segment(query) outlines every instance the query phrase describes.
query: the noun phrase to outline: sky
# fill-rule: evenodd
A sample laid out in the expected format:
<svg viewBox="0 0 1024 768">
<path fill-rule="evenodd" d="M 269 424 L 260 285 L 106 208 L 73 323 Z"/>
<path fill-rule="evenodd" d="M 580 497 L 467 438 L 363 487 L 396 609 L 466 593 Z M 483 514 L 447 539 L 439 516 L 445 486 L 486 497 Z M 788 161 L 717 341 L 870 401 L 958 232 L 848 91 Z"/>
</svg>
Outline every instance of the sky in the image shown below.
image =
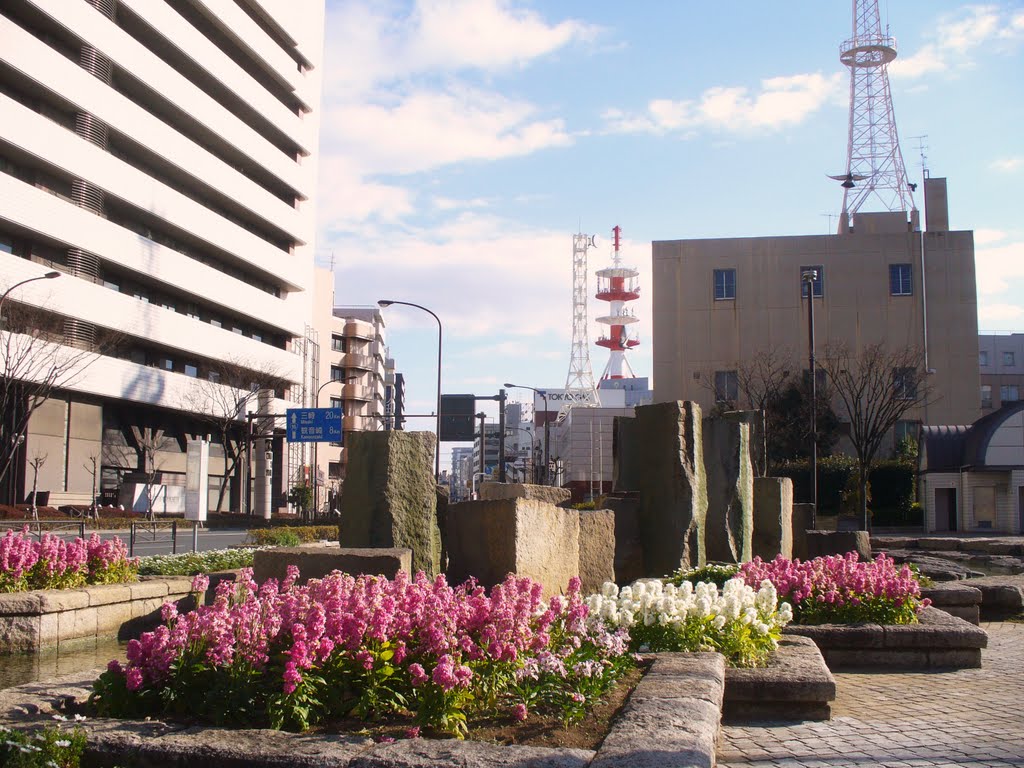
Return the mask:
<svg viewBox="0 0 1024 768">
<path fill-rule="evenodd" d="M 490 396 L 507 380 L 540 388 L 565 386 L 572 339 L 572 235 L 578 231 L 597 236 L 588 254 L 590 272 L 610 263 L 612 226 L 622 226 L 624 263 L 639 270 L 643 297 L 635 304 L 641 345 L 628 356 L 638 377 L 651 373 L 651 240 L 813 234 L 834 232 L 843 192 L 827 175 L 845 172 L 850 73 L 837 59 L 841 42 L 852 36 L 851 2 L 804 0 L 770 3 L 747 0 L 540 1 L 496 0 L 328 0 L 319 178 L 317 263 L 334 269 L 336 305 L 375 305 L 379 298 L 421 303 L 439 315 L 443 326 L 443 391 Z M 879 0 L 880 10 L 900 53 L 888 70 L 900 140 L 909 176 L 920 181 L 923 155 L 931 176 L 948 178 L 950 227 L 975 231 L 980 330 L 1024 330 L 1024 10 L 1024 0 L 972 4 L 945 0 Z M 427 313 L 397 305 L 385 310 L 389 351 L 406 378 L 408 412 L 432 414 L 436 395 L 437 326 Z M 595 344 L 602 304 L 593 299 L 589 308 L 592 370 L 600 378 L 609 353 Z M 531 393 L 519 389 L 511 397 L 529 401 Z M 425 419 L 407 428 L 430 429 Z"/>
</svg>

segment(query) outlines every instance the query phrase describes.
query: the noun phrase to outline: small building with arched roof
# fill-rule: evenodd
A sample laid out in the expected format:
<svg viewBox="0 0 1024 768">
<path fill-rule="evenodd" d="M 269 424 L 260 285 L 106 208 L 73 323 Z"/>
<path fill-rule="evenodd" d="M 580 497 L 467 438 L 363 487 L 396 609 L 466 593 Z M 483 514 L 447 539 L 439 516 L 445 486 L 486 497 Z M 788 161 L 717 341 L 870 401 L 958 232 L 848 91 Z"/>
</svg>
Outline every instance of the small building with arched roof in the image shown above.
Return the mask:
<svg viewBox="0 0 1024 768">
<path fill-rule="evenodd" d="M 918 460 L 919 498 L 924 508 L 926 533 L 950 531 L 1015 534 L 1024 533 L 1024 401 L 1009 404 L 985 416 L 968 426 L 922 426 Z"/>
</svg>

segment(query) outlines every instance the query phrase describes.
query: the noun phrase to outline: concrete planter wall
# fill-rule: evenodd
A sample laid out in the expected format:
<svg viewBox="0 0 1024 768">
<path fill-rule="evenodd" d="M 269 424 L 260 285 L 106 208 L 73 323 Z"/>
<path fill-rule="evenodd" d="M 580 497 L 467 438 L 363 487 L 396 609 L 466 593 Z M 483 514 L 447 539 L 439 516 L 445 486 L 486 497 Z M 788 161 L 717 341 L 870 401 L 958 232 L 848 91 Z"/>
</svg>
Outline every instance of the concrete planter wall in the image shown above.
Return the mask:
<svg viewBox="0 0 1024 768">
<path fill-rule="evenodd" d="M 191 577 L 143 577 L 136 583 L 104 585 L 62 590 L 41 590 L 0 595 L 0 653 L 31 652 L 46 648 L 56 648 L 73 641 L 103 637 L 126 637 L 152 627 L 160 621 L 160 608 L 167 601 L 177 602 L 180 610 L 190 610 L 195 606 L 190 595 Z"/>
</svg>

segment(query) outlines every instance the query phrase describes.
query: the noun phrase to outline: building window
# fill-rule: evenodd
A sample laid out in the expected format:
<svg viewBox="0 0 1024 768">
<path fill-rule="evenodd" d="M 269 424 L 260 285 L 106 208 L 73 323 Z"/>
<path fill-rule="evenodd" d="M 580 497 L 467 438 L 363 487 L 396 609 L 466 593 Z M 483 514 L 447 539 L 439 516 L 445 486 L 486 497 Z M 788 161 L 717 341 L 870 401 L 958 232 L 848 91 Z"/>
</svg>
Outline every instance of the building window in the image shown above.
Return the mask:
<svg viewBox="0 0 1024 768">
<path fill-rule="evenodd" d="M 190 364 L 185 364 L 184 368 L 184 372 L 187 376 L 194 377 L 198 377 L 198 370 L 197 366 Z"/>
<path fill-rule="evenodd" d="M 209 381 L 216 383 L 220 381 L 221 377 L 220 373 L 212 370 L 208 372 L 207 377 Z"/>
<path fill-rule="evenodd" d="M 800 267 L 800 273 L 801 297 L 806 298 L 808 294 L 807 283 L 803 276 L 811 270 L 816 274 L 813 280 L 813 293 L 814 297 L 823 297 L 823 265 L 806 265 Z"/>
<path fill-rule="evenodd" d="M 919 436 L 920 422 L 915 420 L 900 420 L 895 423 L 894 432 L 895 442 L 897 446 L 904 440 L 909 439 L 918 442 Z"/>
<path fill-rule="evenodd" d="M 1000 385 L 1000 398 L 1001 404 L 1019 401 L 1019 390 L 1018 385 Z"/>
<path fill-rule="evenodd" d="M 891 296 L 908 296 L 912 295 L 912 264 L 891 264 L 889 267 L 890 289 Z"/>
<path fill-rule="evenodd" d="M 916 399 L 917 395 L 917 372 L 915 368 L 908 367 L 906 368 L 897 368 L 893 370 L 893 382 L 896 399 L 911 400 Z"/>
<path fill-rule="evenodd" d="M 341 336 L 332 334 L 331 341 L 331 347 L 332 351 L 341 352 L 347 352 L 346 343 L 346 339 Z"/>
<path fill-rule="evenodd" d="M 980 389 L 981 403 L 981 408 L 992 408 L 992 387 L 989 385 L 981 385 Z"/>
<path fill-rule="evenodd" d="M 733 370 L 729 371 L 716 371 L 714 380 L 715 384 L 715 394 L 716 402 L 735 402 L 738 398 L 738 382 L 737 371 Z"/>
<path fill-rule="evenodd" d="M 159 363 L 159 367 L 169 371 L 174 371 L 174 363 L 172 359 L 168 358 L 161 358 Z"/>
<path fill-rule="evenodd" d="M 714 300 L 732 300 L 736 298 L 736 269 L 716 269 L 714 272 Z"/>
<path fill-rule="evenodd" d="M 979 351 L 979 365 L 982 367 L 987 367 L 989 364 L 989 358 L 988 351 Z"/>
<path fill-rule="evenodd" d="M 1004 351 L 1002 354 L 1002 363 L 1004 366 L 1008 366 L 1012 367 L 1015 366 L 1015 353 L 1012 351 Z"/>
<path fill-rule="evenodd" d="M 342 380 L 344 376 L 344 371 L 342 367 L 336 366 L 331 366 L 330 371 L 330 375 L 331 381 L 338 381 Z"/>
</svg>

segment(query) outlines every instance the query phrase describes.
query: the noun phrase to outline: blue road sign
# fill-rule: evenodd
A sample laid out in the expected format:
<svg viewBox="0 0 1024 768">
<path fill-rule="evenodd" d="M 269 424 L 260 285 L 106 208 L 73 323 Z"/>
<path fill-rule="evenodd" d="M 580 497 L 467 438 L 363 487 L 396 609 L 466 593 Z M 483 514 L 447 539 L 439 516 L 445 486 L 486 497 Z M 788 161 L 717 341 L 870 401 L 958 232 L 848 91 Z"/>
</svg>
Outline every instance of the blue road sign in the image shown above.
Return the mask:
<svg viewBox="0 0 1024 768">
<path fill-rule="evenodd" d="M 292 442 L 342 442 L 342 410 L 338 408 L 300 408 L 302 409 L 287 409 L 287 441 Z"/>
</svg>

